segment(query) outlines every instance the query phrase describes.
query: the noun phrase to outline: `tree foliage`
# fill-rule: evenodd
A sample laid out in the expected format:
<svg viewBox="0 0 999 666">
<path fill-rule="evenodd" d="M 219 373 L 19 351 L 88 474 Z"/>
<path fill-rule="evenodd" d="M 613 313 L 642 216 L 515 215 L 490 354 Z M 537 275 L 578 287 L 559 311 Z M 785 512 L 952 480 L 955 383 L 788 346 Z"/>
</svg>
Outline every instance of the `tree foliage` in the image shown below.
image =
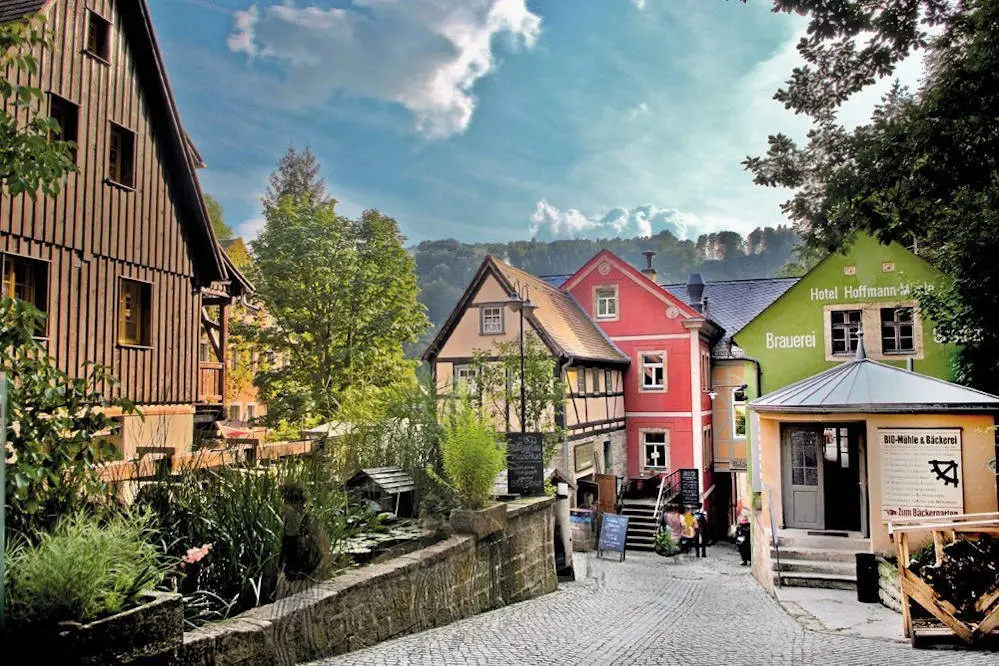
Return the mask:
<svg viewBox="0 0 999 666">
<path fill-rule="evenodd" d="M 521 370 L 519 340 L 509 340 L 497 343 L 486 351 L 477 351 L 471 364 L 475 371 L 475 397 L 496 422 L 504 423 L 506 431 L 540 432 L 545 434 L 545 462 L 549 462 L 564 439 L 565 431 L 557 425 L 555 415 L 564 408 L 566 388 L 559 374 L 556 361 L 544 343 L 529 331 L 525 331 L 524 358 L 524 410 L 525 424 L 521 426 Z"/>
<path fill-rule="evenodd" d="M 96 463 L 114 458 L 116 454 L 106 435 L 115 424 L 105 411 L 112 407 L 131 413 L 134 408 L 129 401 L 107 398 L 116 384 L 104 367 L 91 366 L 85 378 L 73 378 L 60 370 L 33 336 L 44 316 L 30 305 L 13 299 L 0 299 L 0 372 L 6 373 L 8 380 L 7 418 L 8 468 L 6 475 L 8 524 L 12 529 L 26 533 L 51 526 L 57 517 L 80 507 L 107 499 L 107 487 L 98 475 Z"/>
<path fill-rule="evenodd" d="M 41 112 L 46 95 L 39 87 L 17 83 L 20 77 L 36 78 L 39 74 L 41 52 L 50 46 L 44 26 L 44 18 L 37 15 L 28 19 L 0 24 L 0 72 L 4 73 L 0 81 L 0 193 L 12 195 L 26 194 L 33 198 L 40 192 L 54 197 L 60 191 L 62 178 L 75 169 L 73 154 L 75 143 L 64 141 L 50 141 L 50 135 L 60 131 L 58 123 Z"/>
<path fill-rule="evenodd" d="M 375 390 L 413 379 L 414 365 L 404 359 L 403 345 L 416 341 L 427 325 L 425 311 L 417 300 L 418 289 L 412 259 L 406 250 L 396 221 L 374 210 L 365 211 L 357 221 L 335 214 L 335 201 L 321 194 L 326 191 L 321 182 L 307 182 L 287 174 L 311 173 L 313 177 L 319 165 L 309 166 L 314 159 L 306 150 L 300 164 L 291 164 L 287 154 L 272 178 L 272 191 L 281 198 L 265 203 L 266 225 L 252 246 L 256 260 L 253 276 L 271 324 L 257 334 L 264 347 L 275 352 L 284 362 L 258 375 L 256 381 L 268 406 L 268 421 L 299 420 L 305 413 L 331 420 L 344 408 L 346 397 L 353 391 L 352 400 L 360 399 L 357 391 Z"/>
<path fill-rule="evenodd" d="M 877 2 L 854 0 L 777 0 L 777 8 L 805 10 L 810 14 L 809 34 L 798 47 L 807 64 L 794 70 L 788 83 L 775 97 L 792 110 L 809 115 L 815 122 L 804 146 L 783 135 L 771 136 L 767 155 L 745 161 L 760 185 L 790 187 L 795 194 L 782 208 L 812 248 L 830 250 L 842 249 L 857 231 L 869 232 L 883 242 L 894 241 L 917 247 L 919 253 L 954 278 L 953 284 L 920 295 L 921 309 L 935 322 L 937 336 L 966 346 L 956 368 L 956 379 L 994 392 L 999 390 L 999 313 L 993 305 L 999 294 L 999 171 L 999 4 L 980 0 L 888 0 Z M 877 79 L 891 75 L 900 60 L 917 50 L 924 50 L 928 74 L 915 94 L 894 85 L 866 124 L 848 131 L 837 122 L 837 111 L 842 102 Z"/>
<path fill-rule="evenodd" d="M 220 202 L 213 196 L 205 193 L 204 198 L 213 231 L 217 240 L 228 240 L 234 237 L 234 231 L 225 221 L 225 215 L 224 210 Z"/>
<path fill-rule="evenodd" d="M 324 182 L 320 176 L 321 165 L 309 147 L 299 150 L 291 145 L 279 161 L 277 169 L 270 175 L 268 188 L 262 200 L 265 214 L 272 212 L 284 198 L 291 197 L 302 203 L 308 204 L 337 203 L 328 195 Z"/>
</svg>

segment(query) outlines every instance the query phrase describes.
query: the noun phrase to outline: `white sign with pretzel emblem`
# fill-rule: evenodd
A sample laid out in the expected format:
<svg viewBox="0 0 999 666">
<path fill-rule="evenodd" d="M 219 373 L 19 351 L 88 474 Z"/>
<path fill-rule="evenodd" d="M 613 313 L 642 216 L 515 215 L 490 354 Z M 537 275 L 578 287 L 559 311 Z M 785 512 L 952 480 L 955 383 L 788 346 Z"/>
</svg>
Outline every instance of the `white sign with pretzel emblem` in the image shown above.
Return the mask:
<svg viewBox="0 0 999 666">
<path fill-rule="evenodd" d="M 878 436 L 881 460 L 882 519 L 956 515 L 964 513 L 961 429 L 878 429 Z"/>
</svg>

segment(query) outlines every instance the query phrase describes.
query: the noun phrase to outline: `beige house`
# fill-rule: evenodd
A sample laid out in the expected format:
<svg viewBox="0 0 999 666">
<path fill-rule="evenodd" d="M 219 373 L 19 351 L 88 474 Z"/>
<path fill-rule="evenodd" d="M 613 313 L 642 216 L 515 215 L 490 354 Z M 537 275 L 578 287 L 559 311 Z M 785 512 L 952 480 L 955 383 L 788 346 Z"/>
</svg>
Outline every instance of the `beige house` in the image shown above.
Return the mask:
<svg viewBox="0 0 999 666">
<path fill-rule="evenodd" d="M 808 585 L 819 579 L 828 586 L 854 584 L 853 552 L 892 552 L 894 547 L 887 528 L 887 520 L 997 511 L 995 415 L 999 409 L 999 397 L 868 359 L 861 342 L 856 359 L 776 391 L 749 403 L 753 444 L 753 484 L 763 495 L 753 534 L 753 573 L 768 590 L 779 576 L 784 584 Z"/>
<path fill-rule="evenodd" d="M 522 299 L 528 299 L 536 307 L 523 313 L 524 336 L 538 338 L 552 354 L 553 368 L 565 387 L 565 406 L 550 416 L 567 433 L 561 449 L 550 464 L 571 480 L 590 480 L 597 474 L 625 475 L 627 466 L 623 374 L 630 360 L 604 334 L 572 296 L 540 279 L 489 256 L 484 260 L 458 303 L 423 356 L 432 367 L 438 391 L 447 393 L 463 386 L 474 386 L 476 372 L 471 362 L 478 352 L 488 353 L 503 341 L 519 341 Z M 505 431 L 516 432 L 521 428 L 516 407 L 508 405 L 495 416 Z"/>
</svg>

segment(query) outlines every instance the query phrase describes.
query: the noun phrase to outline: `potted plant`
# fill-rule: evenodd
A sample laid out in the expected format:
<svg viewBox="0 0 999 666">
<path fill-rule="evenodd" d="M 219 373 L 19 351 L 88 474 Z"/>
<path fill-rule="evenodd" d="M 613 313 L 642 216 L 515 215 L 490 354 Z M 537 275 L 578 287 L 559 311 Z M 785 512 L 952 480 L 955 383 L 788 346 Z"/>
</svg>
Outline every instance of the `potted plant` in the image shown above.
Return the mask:
<svg viewBox="0 0 999 666">
<path fill-rule="evenodd" d="M 453 491 L 460 507 L 451 512 L 450 521 L 454 530 L 459 533 L 473 534 L 478 537 L 484 537 L 504 529 L 506 522 L 506 505 L 497 503 L 487 506 L 494 492 L 496 475 L 505 468 L 505 450 L 502 436 L 490 424 L 487 417 L 465 396 L 457 400 L 445 416 L 441 438 L 441 448 L 443 461 L 444 481 Z"/>
<path fill-rule="evenodd" d="M 181 595 L 154 591 L 163 580 L 166 569 L 159 550 L 152 542 L 147 514 L 117 515 L 103 521 L 79 511 L 62 518 L 50 532 L 36 533 L 30 540 L 9 545 L 7 610 L 4 645 L 37 663 L 83 664 L 129 663 L 173 651 L 183 643 L 183 611 Z"/>
</svg>

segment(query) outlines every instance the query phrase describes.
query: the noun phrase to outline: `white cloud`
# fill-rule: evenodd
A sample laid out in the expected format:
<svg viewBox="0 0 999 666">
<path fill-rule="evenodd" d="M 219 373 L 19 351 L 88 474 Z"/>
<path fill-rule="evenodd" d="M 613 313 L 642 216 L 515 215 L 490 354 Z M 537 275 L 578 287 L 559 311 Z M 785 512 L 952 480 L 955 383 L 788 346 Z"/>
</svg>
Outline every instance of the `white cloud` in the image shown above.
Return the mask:
<svg viewBox="0 0 999 666">
<path fill-rule="evenodd" d="M 265 217 L 257 217 L 245 220 L 235 226 L 236 235 L 241 237 L 248 242 L 256 239 L 256 238 L 263 229 L 266 223 Z"/>
<path fill-rule="evenodd" d="M 610 238 L 627 238 L 639 236 L 650 236 L 666 229 L 679 238 L 696 238 L 703 225 L 696 216 L 674 209 L 662 209 L 650 204 L 641 205 L 630 209 L 621 207 L 615 208 L 602 215 L 588 216 L 576 209 L 562 210 L 543 199 L 537 202 L 535 211 L 531 217 L 530 231 L 533 237 L 543 241 L 583 238 L 595 239 Z"/>
<path fill-rule="evenodd" d="M 632 4 L 638 9 L 643 11 L 646 7 L 646 0 L 632 0 Z"/>
<path fill-rule="evenodd" d="M 650 113 L 650 109 L 649 105 L 645 102 L 641 102 L 636 106 L 630 109 L 627 113 L 628 118 L 633 120 L 634 119 L 641 115 L 645 115 Z"/>
<path fill-rule="evenodd" d="M 235 24 L 227 42 L 230 51 L 279 64 L 285 72 L 280 93 L 303 101 L 316 100 L 323 102 L 335 92 L 402 105 L 414 115 L 417 129 L 429 138 L 444 138 L 463 132 L 469 125 L 477 103 L 473 90 L 477 82 L 495 70 L 494 38 L 505 35 L 508 47 L 533 47 L 540 33 L 541 18 L 527 9 L 525 0 L 354 0 L 348 8 L 297 7 L 289 2 L 236 12 Z"/>
</svg>

